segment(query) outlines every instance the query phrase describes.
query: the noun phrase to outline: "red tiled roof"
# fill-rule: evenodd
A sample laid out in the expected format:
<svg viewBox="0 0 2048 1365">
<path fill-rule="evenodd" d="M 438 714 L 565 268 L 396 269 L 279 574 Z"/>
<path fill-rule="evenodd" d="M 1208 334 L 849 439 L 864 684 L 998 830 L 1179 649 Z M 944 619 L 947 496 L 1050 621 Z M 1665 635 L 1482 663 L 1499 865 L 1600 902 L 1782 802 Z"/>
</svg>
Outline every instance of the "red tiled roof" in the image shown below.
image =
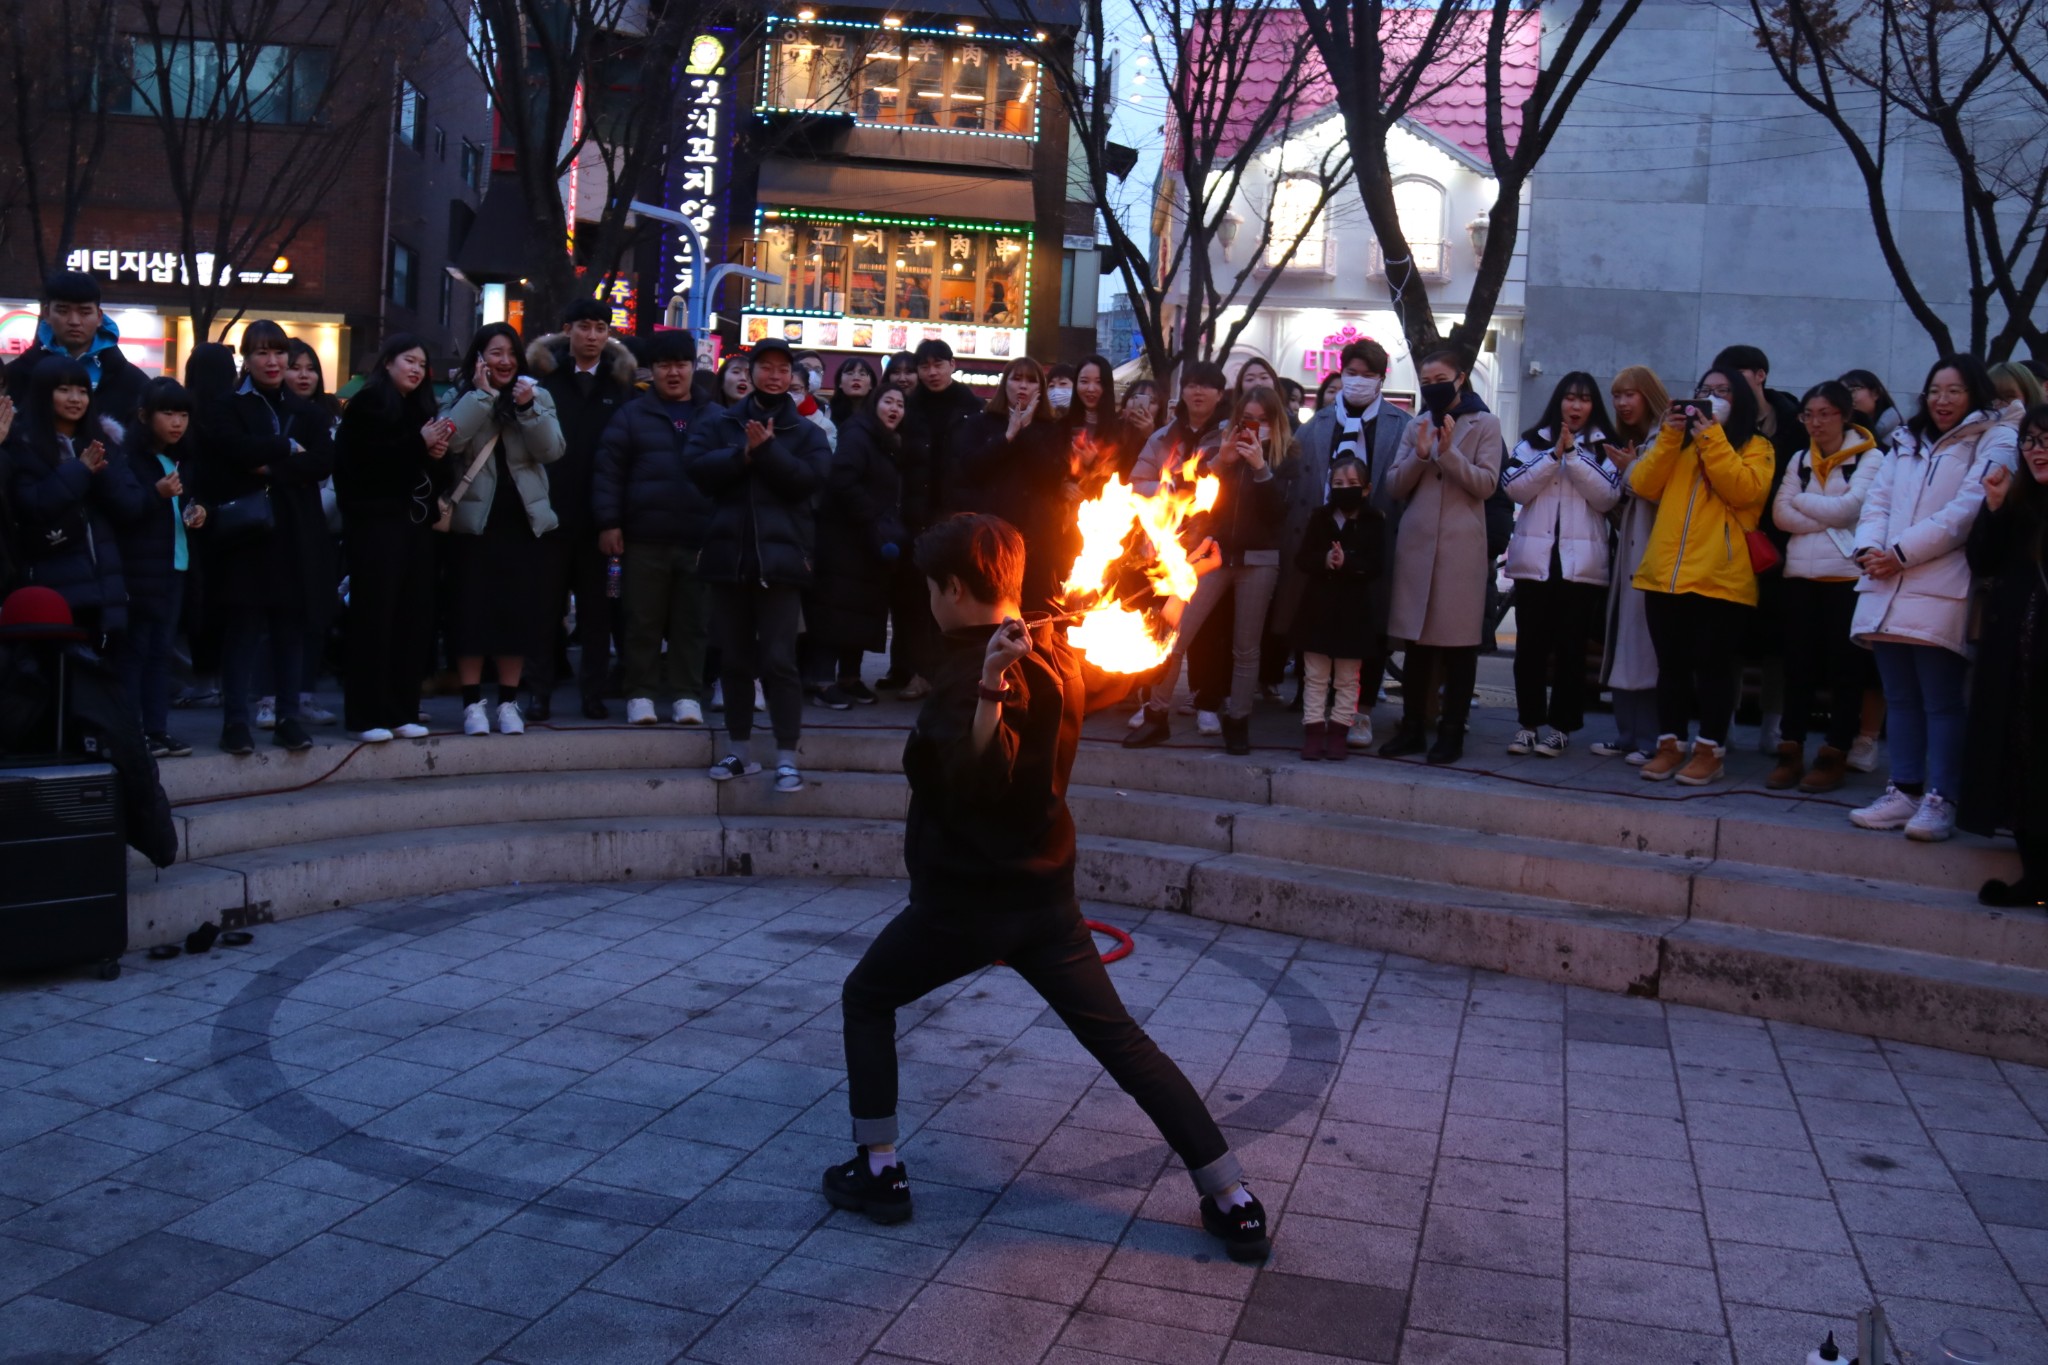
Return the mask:
<svg viewBox="0 0 2048 1365">
<path fill-rule="evenodd" d="M 1251 62 L 1219 140 L 1218 158 L 1230 156 L 1284 86 L 1298 91 L 1290 122 L 1298 124 L 1321 115 L 1335 105 L 1335 91 L 1317 50 L 1306 44 L 1305 23 L 1297 10 L 1276 8 L 1264 11 Z M 1479 9 L 1446 46 L 1449 50 L 1429 65 L 1416 89 L 1430 94 L 1411 110 L 1410 119 L 1483 162 L 1488 161 L 1485 54 L 1487 13 Z M 1504 132 L 1511 150 L 1519 137 L 1522 105 L 1534 88 L 1540 62 L 1540 15 L 1531 8 L 1512 17 L 1504 44 L 1501 76 Z M 1388 9 L 1383 30 L 1386 78 L 1398 79 L 1420 49 L 1433 9 Z"/>
</svg>

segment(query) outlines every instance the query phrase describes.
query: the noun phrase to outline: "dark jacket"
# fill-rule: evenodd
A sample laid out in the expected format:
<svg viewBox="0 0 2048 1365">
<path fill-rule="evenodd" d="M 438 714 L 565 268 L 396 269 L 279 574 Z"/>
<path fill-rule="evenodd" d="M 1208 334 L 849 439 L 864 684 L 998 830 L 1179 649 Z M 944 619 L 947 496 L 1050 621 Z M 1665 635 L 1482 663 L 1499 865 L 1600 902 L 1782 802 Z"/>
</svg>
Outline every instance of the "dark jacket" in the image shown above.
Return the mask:
<svg viewBox="0 0 2048 1365">
<path fill-rule="evenodd" d="M 1304 583 L 1292 625 L 1291 642 L 1295 649 L 1341 659 L 1379 657 L 1384 625 L 1376 626 L 1368 609 L 1371 586 L 1384 575 L 1386 523 L 1383 513 L 1368 504 L 1339 529 L 1333 509 L 1326 504 L 1312 512 L 1292 564 Z M 1343 564 L 1330 570 L 1326 558 L 1333 543 L 1343 548 Z"/>
<path fill-rule="evenodd" d="M 1057 423 L 1036 421 L 1023 428 L 1014 440 L 1007 438 L 1008 415 L 984 413 L 961 426 L 944 510 L 988 513 L 1008 521 L 1024 538 L 1027 553 L 1022 602 L 1027 611 L 1050 610 L 1073 557 L 1071 504 L 1064 493 L 1069 479 L 1067 432 Z"/>
<path fill-rule="evenodd" d="M 701 549 L 711 527 L 712 500 L 687 473 L 685 455 L 692 432 L 715 407 L 708 403 L 689 401 L 681 418 L 673 417 L 662 398 L 650 391 L 633 398 L 619 409 L 603 433 L 586 507 L 588 531 L 623 530 L 627 541 Z"/>
<path fill-rule="evenodd" d="M 937 394 L 920 384 L 911 391 L 902 428 L 902 520 L 912 536 L 942 517 L 949 508 L 949 484 L 959 452 L 962 428 L 985 411 L 985 401 L 964 383 L 957 380 Z"/>
<path fill-rule="evenodd" d="M 767 401 L 757 392 L 728 408 L 710 407 L 691 435 L 684 460 L 689 475 L 714 504 L 699 567 L 705 581 L 805 587 L 812 582 L 815 551 L 813 501 L 826 480 L 832 454 L 822 430 L 800 414 L 786 396 Z M 746 425 L 751 420 L 771 422 L 774 435 L 756 450 L 748 451 Z"/>
<path fill-rule="evenodd" d="M 619 412 L 636 398 L 634 358 L 618 339 L 608 339 L 587 396 L 578 380 L 565 332 L 535 339 L 527 349 L 527 362 L 539 385 L 552 396 L 565 447 L 563 455 L 548 467 L 549 497 L 564 534 L 581 536 L 608 527 L 593 519 L 594 482 L 601 442 Z"/>
<path fill-rule="evenodd" d="M 154 485 L 165 476 L 161 462 L 150 448 L 149 432 L 138 423 L 118 456 L 125 461 L 138 494 L 136 514 L 117 528 L 131 619 L 163 620 L 170 610 L 176 581 L 176 546 L 185 499 L 166 499 L 158 494 Z M 187 450 L 183 442 L 165 452 L 181 469 Z M 188 533 L 188 558 L 193 551 L 192 534 Z"/>
<path fill-rule="evenodd" d="M 400 521 L 428 525 L 436 515 L 434 482 L 446 460 L 436 461 L 429 454 L 420 428 L 425 424 L 398 404 L 369 391 L 348 405 L 334 440 L 333 475 L 335 494 L 345 523 Z"/>
<path fill-rule="evenodd" d="M 840 429 L 826 488 L 817 511 L 816 580 L 805 607 L 806 628 L 835 647 L 879 651 L 885 647 L 890 588 L 896 565 L 907 559 L 911 548 L 899 517 L 901 486 L 896 462 L 898 435 L 885 429 L 870 412 L 855 411 Z"/>
<path fill-rule="evenodd" d="M 971 730 L 990 625 L 949 633 L 942 638 L 943 657 L 905 748 L 902 765 L 911 789 L 904 853 L 913 904 L 949 907 L 964 915 L 1075 908 L 1075 826 L 1064 799 L 1084 717 L 1085 695 L 1079 663 L 1060 636 L 1041 620 L 1032 629 L 1033 651 L 1011 667 L 1006 681 L 1010 693 L 993 739 L 978 758 L 971 753 Z"/>
<path fill-rule="evenodd" d="M 1990 836 L 2001 829 L 2020 829 L 2035 837 L 2048 835 L 2048 576 L 2035 541 L 2036 529 L 2019 503 L 2023 490 L 2015 485 L 1997 513 L 1985 508 L 1976 518 L 1965 549 L 1970 568 L 1982 591 L 1985 611 L 1972 678 L 1958 824 L 1966 830 Z M 2023 464 L 2013 483 L 2031 477 Z"/>
<path fill-rule="evenodd" d="M 9 439 L 9 493 L 18 522 L 23 582 L 59 591 L 73 610 L 98 609 L 102 631 L 125 631 L 129 598 L 119 539 L 121 529 L 143 515 L 144 502 L 123 453 L 123 436 L 111 426 L 96 438 L 83 429 L 77 434 L 80 445 L 99 439 L 108 459 L 96 474 L 69 453 L 53 462 L 19 425 Z"/>
<path fill-rule="evenodd" d="M 284 606 L 306 612 L 308 628 L 318 630 L 334 610 L 337 577 L 318 486 L 333 470 L 333 448 L 326 417 L 284 388 L 272 401 L 246 383 L 200 413 L 198 448 L 187 490 L 209 510 L 209 525 L 200 533 L 208 602 L 220 606 Z M 222 503 L 268 490 L 276 529 L 268 533 L 225 542 L 214 528 L 213 513 Z"/>
<path fill-rule="evenodd" d="M 1278 467 L 1268 466 L 1269 477 L 1260 477 L 1242 458 L 1218 467 L 1213 454 L 1203 462 L 1202 473 L 1216 475 L 1219 483 L 1217 499 L 1200 521 L 1202 533 L 1215 539 L 1225 566 L 1239 566 L 1245 563 L 1247 553 L 1278 551 L 1293 471 L 1300 467 L 1298 461 L 1291 458 Z"/>
<path fill-rule="evenodd" d="M 99 365 L 99 377 L 93 388 L 97 411 L 125 427 L 136 419 L 149 376 L 129 361 L 118 345 L 118 332 L 111 322 L 104 322 L 86 355 Z M 38 324 L 38 341 L 4 367 L 6 389 L 19 408 L 26 409 L 32 373 L 45 357 L 70 354 L 48 344 L 47 325 Z"/>
</svg>

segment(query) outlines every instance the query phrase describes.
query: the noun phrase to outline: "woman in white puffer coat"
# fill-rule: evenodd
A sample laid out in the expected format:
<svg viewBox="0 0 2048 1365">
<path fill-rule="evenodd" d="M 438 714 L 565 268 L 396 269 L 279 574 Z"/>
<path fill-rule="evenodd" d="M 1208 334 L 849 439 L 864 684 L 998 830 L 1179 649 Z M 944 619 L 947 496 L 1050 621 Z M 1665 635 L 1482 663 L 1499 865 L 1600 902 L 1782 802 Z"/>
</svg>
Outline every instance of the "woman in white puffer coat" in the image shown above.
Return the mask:
<svg viewBox="0 0 2048 1365">
<path fill-rule="evenodd" d="M 1892 778 L 1880 800 L 1851 814 L 1852 823 L 1866 829 L 1904 829 L 1909 838 L 1932 842 L 1950 837 L 1963 762 L 1968 607 L 1973 579 L 1963 549 L 1983 502 L 1982 478 L 1989 466 L 2016 467 L 2015 432 L 2001 422 L 1997 395 L 1983 362 L 1967 355 L 1941 359 L 1927 377 L 1918 413 L 1898 433 L 1860 512 L 1854 556 L 1863 574 L 1853 625 L 1855 639 L 1872 648 L 1886 697 L 1891 735 Z"/>
<path fill-rule="evenodd" d="M 1774 523 L 1789 536 L 1777 609 L 1783 645 L 1786 692 L 1777 765 L 1767 779 L 1767 788 L 1819 793 L 1837 790 L 1848 773 L 1848 752 L 1858 733 L 1864 692 L 1876 684 L 1871 655 L 1851 638 L 1861 569 L 1851 557 L 1857 546 L 1857 522 L 1884 459 L 1868 429 L 1851 423 L 1855 408 L 1850 390 L 1835 380 L 1812 387 L 1802 399 L 1801 416 L 1810 444 L 1790 461 L 1774 499 Z M 1805 745 L 1820 688 L 1828 690 L 1828 726 L 1813 768 L 1805 768 Z"/>
</svg>

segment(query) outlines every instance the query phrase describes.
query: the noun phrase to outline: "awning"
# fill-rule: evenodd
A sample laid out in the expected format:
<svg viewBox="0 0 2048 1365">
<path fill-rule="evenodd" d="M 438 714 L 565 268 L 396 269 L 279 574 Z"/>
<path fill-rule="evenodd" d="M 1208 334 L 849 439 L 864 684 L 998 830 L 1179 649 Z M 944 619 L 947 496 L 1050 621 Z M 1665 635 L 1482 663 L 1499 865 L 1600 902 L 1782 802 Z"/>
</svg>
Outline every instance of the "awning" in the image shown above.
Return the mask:
<svg viewBox="0 0 2048 1365">
<path fill-rule="evenodd" d="M 776 160 L 762 165 L 756 201 L 764 208 L 783 207 L 990 220 L 1027 225 L 1036 221 L 1032 183 L 1028 179 L 878 168 Z"/>
</svg>

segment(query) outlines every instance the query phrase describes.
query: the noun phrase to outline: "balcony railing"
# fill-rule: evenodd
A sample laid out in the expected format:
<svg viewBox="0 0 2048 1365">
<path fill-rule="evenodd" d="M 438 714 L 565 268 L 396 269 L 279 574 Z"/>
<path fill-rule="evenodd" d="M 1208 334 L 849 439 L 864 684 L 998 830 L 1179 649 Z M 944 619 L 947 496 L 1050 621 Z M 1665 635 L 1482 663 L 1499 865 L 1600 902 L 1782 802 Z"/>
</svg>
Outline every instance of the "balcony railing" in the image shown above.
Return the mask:
<svg viewBox="0 0 2048 1365">
<path fill-rule="evenodd" d="M 1450 282 L 1450 243 L 1440 240 L 1411 240 L 1409 244 L 1415 274 L 1426 283 L 1442 284 Z M 1369 279 L 1387 280 L 1386 262 L 1381 242 L 1375 236 L 1370 243 L 1368 269 Z"/>
</svg>

